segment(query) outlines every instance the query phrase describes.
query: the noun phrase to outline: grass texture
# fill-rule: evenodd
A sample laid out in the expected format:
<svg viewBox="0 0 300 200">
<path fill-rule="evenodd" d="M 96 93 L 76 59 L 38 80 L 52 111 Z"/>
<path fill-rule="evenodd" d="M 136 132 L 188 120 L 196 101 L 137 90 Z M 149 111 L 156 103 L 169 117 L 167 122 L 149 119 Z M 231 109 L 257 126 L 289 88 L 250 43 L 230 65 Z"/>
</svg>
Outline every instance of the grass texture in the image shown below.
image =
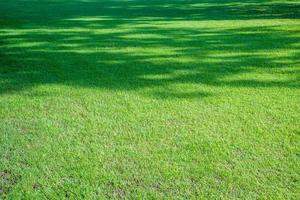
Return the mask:
<svg viewBox="0 0 300 200">
<path fill-rule="evenodd" d="M 9 199 L 299 199 L 300 181 L 300 2 L 296 0 L 115 0 L 0 0 L 0 198 Z"/>
</svg>

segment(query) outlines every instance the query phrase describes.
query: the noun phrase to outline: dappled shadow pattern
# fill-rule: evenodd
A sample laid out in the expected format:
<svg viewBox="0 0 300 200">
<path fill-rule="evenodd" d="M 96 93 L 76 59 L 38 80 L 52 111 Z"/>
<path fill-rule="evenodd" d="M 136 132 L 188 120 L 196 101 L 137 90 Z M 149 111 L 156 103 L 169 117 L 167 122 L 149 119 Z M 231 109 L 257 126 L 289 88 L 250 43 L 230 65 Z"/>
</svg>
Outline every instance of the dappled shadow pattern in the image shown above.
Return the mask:
<svg viewBox="0 0 300 200">
<path fill-rule="evenodd" d="M 44 84 L 60 84 L 76 86 L 101 88 L 111 90 L 137 90 L 141 88 L 159 88 L 150 95 L 163 98 L 188 98 L 209 96 L 210 94 L 202 91 L 178 93 L 178 91 L 170 91 L 168 86 L 178 84 L 194 84 L 212 87 L 227 87 L 232 88 L 247 87 L 254 88 L 276 87 L 299 88 L 299 46 L 300 40 L 297 28 L 300 23 L 296 23 L 289 26 L 277 19 L 299 19 L 299 3 L 270 3 L 266 1 L 217 1 L 163 1 L 64 1 L 60 0 L 52 1 L 23 1 L 19 0 L 12 3 L 1 3 L 2 17 L 0 59 L 0 93 L 12 92 Z M 13 11 L 19 13 L 12 16 L 7 13 Z M 261 20 L 268 19 L 260 24 L 253 20 Z M 43 19 L 39 18 L 41 12 L 45 13 Z"/>
</svg>

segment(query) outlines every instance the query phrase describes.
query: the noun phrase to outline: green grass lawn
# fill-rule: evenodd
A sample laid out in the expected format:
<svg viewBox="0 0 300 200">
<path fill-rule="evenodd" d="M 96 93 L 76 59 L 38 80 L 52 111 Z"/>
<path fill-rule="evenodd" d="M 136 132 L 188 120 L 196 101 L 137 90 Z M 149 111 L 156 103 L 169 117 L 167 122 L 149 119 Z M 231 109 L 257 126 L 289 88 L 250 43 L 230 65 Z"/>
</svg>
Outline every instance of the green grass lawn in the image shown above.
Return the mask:
<svg viewBox="0 0 300 200">
<path fill-rule="evenodd" d="M 0 199 L 152 199 L 300 199 L 300 0 L 46 0 L 0 0 Z"/>
</svg>

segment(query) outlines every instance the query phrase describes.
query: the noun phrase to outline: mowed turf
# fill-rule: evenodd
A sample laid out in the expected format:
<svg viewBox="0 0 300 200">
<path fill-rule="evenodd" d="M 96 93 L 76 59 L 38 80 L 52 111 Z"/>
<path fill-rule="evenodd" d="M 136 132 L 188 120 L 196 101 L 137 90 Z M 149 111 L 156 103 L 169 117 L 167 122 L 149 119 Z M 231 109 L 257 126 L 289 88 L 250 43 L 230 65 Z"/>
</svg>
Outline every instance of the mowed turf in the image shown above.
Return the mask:
<svg viewBox="0 0 300 200">
<path fill-rule="evenodd" d="M 0 198 L 6 199 L 142 199 L 299 199 L 300 181 L 300 2 L 283 0 L 108 0 L 0 0 Z"/>
</svg>

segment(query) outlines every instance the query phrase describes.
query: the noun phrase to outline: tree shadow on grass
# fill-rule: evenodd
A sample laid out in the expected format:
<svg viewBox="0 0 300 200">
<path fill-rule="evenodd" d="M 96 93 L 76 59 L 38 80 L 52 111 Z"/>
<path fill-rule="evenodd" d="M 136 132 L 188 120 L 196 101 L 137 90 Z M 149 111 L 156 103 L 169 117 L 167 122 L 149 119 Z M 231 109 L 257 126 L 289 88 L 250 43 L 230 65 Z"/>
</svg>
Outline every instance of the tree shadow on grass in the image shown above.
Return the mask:
<svg viewBox="0 0 300 200">
<path fill-rule="evenodd" d="M 219 4 L 209 1 L 201 1 L 189 1 L 182 6 L 180 1 L 175 3 L 152 1 L 152 5 L 146 1 L 106 1 L 100 3 L 96 1 L 56 1 L 50 5 L 48 1 L 41 1 L 31 8 L 27 7 L 31 1 L 19 1 L 18 9 L 24 4 L 25 8 L 21 15 L 26 15 L 28 20 L 33 20 L 20 26 L 18 21 L 14 28 L 10 23 L 1 30 L 0 67 L 0 93 L 12 92 L 45 84 L 59 84 L 111 90 L 137 90 L 145 88 L 154 89 L 150 95 L 162 98 L 183 98 L 204 97 L 212 94 L 204 91 L 186 91 L 182 93 L 169 89 L 175 85 L 196 85 L 206 87 L 222 87 L 235 88 L 242 87 L 257 88 L 274 87 L 299 88 L 299 53 L 297 49 L 300 42 L 297 30 L 286 31 L 280 23 L 276 25 L 257 25 L 240 23 L 234 27 L 225 21 L 229 19 L 273 19 L 298 18 L 297 3 L 293 8 L 290 3 L 284 6 L 277 4 L 256 3 L 256 1 L 248 1 L 244 4 L 233 1 L 223 1 Z M 247 14 L 249 4 L 256 9 L 271 10 Z M 60 8 L 60 12 L 47 12 L 45 8 L 54 9 L 55 5 L 66 5 Z M 200 20 L 222 20 L 212 25 Z M 32 16 L 25 13 L 36 9 L 43 8 Z M 44 19 L 37 18 L 43 10 L 47 13 Z M 216 8 L 218 12 L 211 14 Z M 14 5 L 8 3 L 8 7 Z M 185 12 L 179 12 L 181 8 Z"/>
<path fill-rule="evenodd" d="M 37 1 L 31 0 L 16 0 L 8 3 L 6 1 L 0 2 L 0 10 L 3 17 L 15 19 L 17 17 L 24 20 L 29 24 L 44 25 L 44 23 L 57 25 L 58 20 L 70 18 L 97 16 L 104 16 L 118 20 L 135 20 L 138 18 L 150 18 L 153 20 L 230 20 L 269 19 L 299 19 L 300 9 L 300 4 L 295 0 L 290 0 L 285 2 L 265 0 L 246 0 L 242 1 L 238 0 L 174 0 L 150 0 L 146 1 L 142 0 L 73 0 L 69 1 L 63 0 L 41 0 Z"/>
</svg>

